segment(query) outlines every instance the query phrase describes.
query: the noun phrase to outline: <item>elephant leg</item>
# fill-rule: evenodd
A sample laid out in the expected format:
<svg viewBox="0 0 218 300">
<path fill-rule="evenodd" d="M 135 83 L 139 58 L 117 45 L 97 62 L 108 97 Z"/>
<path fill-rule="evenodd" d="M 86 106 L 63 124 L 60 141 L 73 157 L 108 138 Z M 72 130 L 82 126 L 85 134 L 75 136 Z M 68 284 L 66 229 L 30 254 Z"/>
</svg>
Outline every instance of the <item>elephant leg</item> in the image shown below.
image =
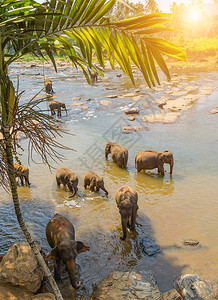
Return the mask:
<svg viewBox="0 0 218 300">
<path fill-rule="evenodd" d="M 99 188 L 97 186 L 96 188 L 96 192 L 99 192 Z"/>
<path fill-rule="evenodd" d="M 87 187 L 87 184 L 84 184 L 84 189 L 88 188 Z"/>
<path fill-rule="evenodd" d="M 60 269 L 60 259 L 56 259 L 58 260 L 55 260 L 54 269 L 54 274 L 55 280 L 61 280 Z"/>
<path fill-rule="evenodd" d="M 61 183 L 59 179 L 57 177 L 56 180 L 58 187 L 59 187 Z"/>
<path fill-rule="evenodd" d="M 90 185 L 90 191 L 94 192 L 92 191 L 94 191 L 94 186 L 92 185 Z"/>
<path fill-rule="evenodd" d="M 162 174 L 160 175 L 164 175 L 164 169 L 163 164 L 159 164 L 157 165 L 158 169 L 158 173 L 159 172 Z"/>
<path fill-rule="evenodd" d="M 127 223 L 128 219 L 127 218 L 123 218 L 121 215 L 121 220 L 123 232 L 123 236 L 120 237 L 121 240 L 125 240 L 127 236 Z"/>
<path fill-rule="evenodd" d="M 24 182 L 22 174 L 20 177 L 21 185 L 24 186 Z"/>
<path fill-rule="evenodd" d="M 132 213 L 131 220 L 131 230 L 134 230 L 135 228 L 136 221 L 136 217 L 137 211 L 133 211 Z"/>
<path fill-rule="evenodd" d="M 127 222 L 127 227 L 130 228 L 131 226 L 129 218 Z"/>
</svg>

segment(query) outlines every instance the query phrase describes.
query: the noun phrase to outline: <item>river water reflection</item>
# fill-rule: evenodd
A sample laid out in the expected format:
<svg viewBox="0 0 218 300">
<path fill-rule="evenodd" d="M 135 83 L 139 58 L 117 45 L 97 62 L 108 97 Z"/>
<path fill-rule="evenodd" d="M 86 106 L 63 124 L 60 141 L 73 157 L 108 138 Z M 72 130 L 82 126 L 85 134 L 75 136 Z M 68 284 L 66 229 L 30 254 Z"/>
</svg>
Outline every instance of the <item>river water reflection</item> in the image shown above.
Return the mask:
<svg viewBox="0 0 218 300">
<path fill-rule="evenodd" d="M 218 158 L 218 115 L 209 114 L 208 111 L 218 106 L 218 91 L 216 90 L 209 96 L 200 98 L 191 109 L 183 113 L 175 124 L 146 124 L 147 130 L 130 134 L 122 134 L 121 130 L 127 119 L 124 115 L 124 109 L 134 104 L 130 99 L 108 99 L 112 102 L 109 108 L 99 104 L 99 100 L 107 99 L 106 95 L 113 94 L 120 95 L 127 92 L 120 90 L 129 88 L 134 91 L 127 78 L 115 78 L 113 72 L 108 71 L 105 79 L 93 87 L 88 86 L 81 74 L 65 68 L 55 75 L 51 69 L 45 68 L 46 76 L 52 79 L 55 92 L 54 99 L 69 104 L 73 103 L 72 98 L 79 97 L 88 109 L 83 111 L 80 106 L 68 106 L 69 113 L 66 117 L 63 111 L 62 126 L 75 135 L 62 137 L 63 144 L 74 148 L 77 152 L 69 151 L 64 153 L 66 160 L 55 165 L 56 168 L 65 167 L 75 172 L 79 178 L 79 193 L 72 199 L 67 199 L 70 193 L 66 190 L 57 188 L 55 180 L 55 170 L 50 172 L 45 165 L 30 163 L 30 174 L 31 188 L 23 187 L 18 188 L 24 218 L 36 242 L 42 246 L 46 253 L 50 250 L 45 235 L 45 227 L 49 220 L 57 212 L 67 215 L 72 221 L 76 230 L 76 238 L 88 244 L 92 250 L 77 256 L 78 274 L 83 282 L 81 289 L 72 292 L 67 275 L 63 275 L 64 280 L 60 285 L 66 299 L 88 299 L 93 287 L 108 274 L 115 270 L 147 270 L 152 272 L 156 278 L 161 292 L 172 288 L 174 280 L 180 275 L 186 273 L 194 273 L 206 279 L 216 280 L 218 272 L 218 210 L 217 206 Z M 125 184 L 134 187 L 139 194 L 139 208 L 135 233 L 129 233 L 125 242 L 120 241 L 121 229 L 120 216 L 114 200 L 115 190 Z M 164 168 L 168 171 L 164 177 L 157 175 L 156 170 L 145 173 L 137 173 L 134 166 L 134 158 L 137 153 L 148 149 L 173 151 L 175 161 L 174 172 L 170 178 L 168 165 Z M 10 197 L 1 188 L 0 199 L 0 218 L 1 222 L 0 243 L 0 253 L 4 254 L 13 243 L 24 239 L 17 223 Z M 42 71 L 35 68 L 21 69 L 21 65 L 15 65 L 11 72 L 15 80 L 17 72 L 26 74 L 20 77 L 20 87 L 26 90 L 25 97 L 26 99 L 43 88 L 43 77 L 34 74 Z M 104 149 L 107 139 L 125 146 L 129 149 L 128 170 L 120 169 L 110 161 L 105 161 Z M 83 188 L 83 177 L 88 168 L 103 177 L 109 194 L 107 198 L 103 192 L 93 193 Z M 162 252 L 152 257 L 144 255 L 139 245 L 139 239 L 148 235 L 160 245 Z M 217 73 L 212 73 L 192 74 L 191 79 L 203 85 L 208 83 L 206 79 L 217 85 Z M 201 245 L 193 247 L 183 245 L 183 241 L 188 238 L 199 240 Z M 148 103 L 161 96 L 161 92 L 152 91 Z M 21 159 L 23 164 L 27 165 L 26 150 Z M 110 85 L 118 89 L 113 91 L 104 89 Z M 24 138 L 21 143 L 25 149 L 28 141 Z M 138 75 L 138 86 L 143 82 Z M 83 100 L 91 97 L 90 101 Z"/>
</svg>

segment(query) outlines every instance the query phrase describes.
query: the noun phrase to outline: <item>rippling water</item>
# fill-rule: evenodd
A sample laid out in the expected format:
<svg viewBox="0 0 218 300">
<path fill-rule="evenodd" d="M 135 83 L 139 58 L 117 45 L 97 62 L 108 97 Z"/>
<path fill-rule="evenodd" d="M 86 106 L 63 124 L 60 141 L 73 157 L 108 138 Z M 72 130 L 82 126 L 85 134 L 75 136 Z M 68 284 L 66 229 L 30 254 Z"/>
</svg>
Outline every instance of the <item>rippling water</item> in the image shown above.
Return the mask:
<svg viewBox="0 0 218 300">
<path fill-rule="evenodd" d="M 66 160 L 55 165 L 56 168 L 65 167 L 75 172 L 79 178 L 79 193 L 72 199 L 68 199 L 70 192 L 57 188 L 55 181 L 55 171 L 50 172 L 45 165 L 30 163 L 30 175 L 31 187 L 18 187 L 23 216 L 36 242 L 42 246 L 45 252 L 50 251 L 45 234 L 46 223 L 58 212 L 64 214 L 73 222 L 76 230 L 76 239 L 83 241 L 91 247 L 90 251 L 77 256 L 78 276 L 83 281 L 82 288 L 75 292 L 71 287 L 66 272 L 60 287 L 66 299 L 88 299 L 94 285 L 98 284 L 106 275 L 115 270 L 147 270 L 152 272 L 156 278 L 161 292 L 172 288 L 174 280 L 180 275 L 186 273 L 194 273 L 206 279 L 216 280 L 218 272 L 218 211 L 217 207 L 218 157 L 218 116 L 207 113 L 218 105 L 218 91 L 216 90 L 209 96 L 200 98 L 191 110 L 184 112 L 175 124 L 147 124 L 147 131 L 126 135 L 122 134 L 121 130 L 126 121 L 123 110 L 134 103 L 129 99 L 107 99 L 112 101 L 111 108 L 100 106 L 99 100 L 105 99 L 106 95 L 127 93 L 121 89 L 133 89 L 127 78 L 117 78 L 109 70 L 104 80 L 93 87 L 88 86 L 82 75 L 68 68 L 63 68 L 56 75 L 50 68 L 45 68 L 46 77 L 52 78 L 55 93 L 54 99 L 71 105 L 73 97 L 91 98 L 90 102 L 82 101 L 90 108 L 83 112 L 80 107 L 69 106 L 69 115 L 62 117 L 62 126 L 75 135 L 63 136 L 62 143 L 73 148 L 78 152 L 69 151 L 64 153 Z M 125 184 L 134 187 L 139 194 L 139 208 L 135 233 L 128 233 L 126 241 L 120 241 L 121 229 L 120 217 L 114 199 L 115 190 Z M 137 173 L 134 167 L 134 158 L 137 153 L 148 149 L 173 151 L 175 160 L 174 173 L 170 178 L 168 165 L 164 168 L 168 171 L 163 179 L 155 170 L 146 173 Z M 17 222 L 10 196 L 0 189 L 0 218 L 1 222 L 0 239 L 0 253 L 4 255 L 11 244 L 24 239 Z M 15 81 L 17 73 L 24 73 L 20 77 L 20 88 L 26 90 L 24 100 L 43 88 L 43 76 L 33 74 L 42 73 L 42 68 L 22 69 L 20 65 L 15 65 L 10 71 Z M 106 140 L 111 140 L 129 148 L 128 170 L 120 169 L 110 161 L 104 161 L 104 151 Z M 104 178 L 105 185 L 109 193 L 108 198 L 103 192 L 93 193 L 83 188 L 83 177 L 88 168 Z M 147 256 L 140 250 L 139 239 L 148 235 L 161 246 L 162 252 L 152 257 Z M 217 73 L 202 73 L 200 74 L 191 74 L 187 80 L 194 80 L 202 86 L 210 83 L 217 85 Z M 183 241 L 188 238 L 199 240 L 201 245 L 193 247 L 183 245 Z M 148 102 L 162 96 L 161 92 L 149 91 Z M 26 151 L 21 158 L 23 164 L 27 165 Z M 25 149 L 28 141 L 24 139 L 20 142 Z M 105 90 L 106 86 L 114 87 L 118 90 Z M 138 86 L 145 83 L 138 77 Z M 133 106 L 143 106 L 143 100 Z M 148 106 L 147 110 L 152 110 L 152 106 Z"/>
</svg>

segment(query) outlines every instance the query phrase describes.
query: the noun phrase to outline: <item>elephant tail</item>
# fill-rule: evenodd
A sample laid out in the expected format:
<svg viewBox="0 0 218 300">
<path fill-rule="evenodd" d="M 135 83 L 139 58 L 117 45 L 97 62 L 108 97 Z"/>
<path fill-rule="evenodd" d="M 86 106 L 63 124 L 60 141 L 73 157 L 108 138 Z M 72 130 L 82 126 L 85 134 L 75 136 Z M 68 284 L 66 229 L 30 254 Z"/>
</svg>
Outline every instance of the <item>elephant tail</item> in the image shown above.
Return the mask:
<svg viewBox="0 0 218 300">
<path fill-rule="evenodd" d="M 122 154 L 123 158 L 123 162 L 125 168 L 126 167 L 128 158 L 125 153 Z"/>
</svg>

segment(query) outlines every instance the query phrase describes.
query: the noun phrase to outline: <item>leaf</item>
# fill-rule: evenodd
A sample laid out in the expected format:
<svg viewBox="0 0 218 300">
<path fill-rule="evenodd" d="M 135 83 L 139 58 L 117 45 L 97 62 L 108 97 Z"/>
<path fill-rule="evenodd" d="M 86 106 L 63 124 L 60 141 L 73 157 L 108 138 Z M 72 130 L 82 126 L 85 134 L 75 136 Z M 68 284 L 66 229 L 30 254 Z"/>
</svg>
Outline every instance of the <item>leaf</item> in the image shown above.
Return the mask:
<svg viewBox="0 0 218 300">
<path fill-rule="evenodd" d="M 92 22 L 93 25 L 95 23 L 103 16 L 113 7 L 116 2 L 116 0 L 111 0 L 107 2 L 104 6 L 97 14 Z"/>
</svg>

